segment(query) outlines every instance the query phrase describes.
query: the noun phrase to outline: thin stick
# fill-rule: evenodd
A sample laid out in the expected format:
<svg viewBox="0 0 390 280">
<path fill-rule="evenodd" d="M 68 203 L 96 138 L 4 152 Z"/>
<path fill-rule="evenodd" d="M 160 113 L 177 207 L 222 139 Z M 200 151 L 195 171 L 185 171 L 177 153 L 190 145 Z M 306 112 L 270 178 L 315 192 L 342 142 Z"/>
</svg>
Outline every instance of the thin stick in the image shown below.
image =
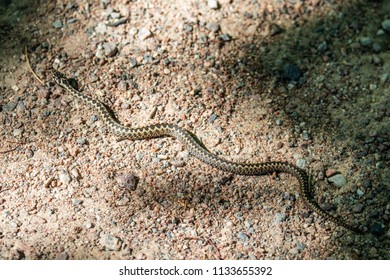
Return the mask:
<svg viewBox="0 0 390 280">
<path fill-rule="evenodd" d="M 24 50 L 25 52 L 25 56 L 30 70 L 36 79 L 43 85 L 44 85 L 44 82 L 43 82 L 32 68 L 31 65 L 28 54 L 27 46 L 26 45 Z"/>
<path fill-rule="evenodd" d="M 2 151 L 0 151 L 0 154 L 5 154 L 13 151 L 17 149 L 18 148 L 20 147 L 18 146 L 17 146 L 13 148 L 8 150 Z"/>
</svg>

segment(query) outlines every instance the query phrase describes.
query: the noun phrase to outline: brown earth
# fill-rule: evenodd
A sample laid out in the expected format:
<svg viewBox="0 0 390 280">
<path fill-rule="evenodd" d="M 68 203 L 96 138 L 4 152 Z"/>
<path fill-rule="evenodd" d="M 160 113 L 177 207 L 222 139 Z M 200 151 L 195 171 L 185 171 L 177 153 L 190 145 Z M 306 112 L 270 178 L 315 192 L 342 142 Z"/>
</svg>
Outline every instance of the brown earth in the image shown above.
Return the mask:
<svg viewBox="0 0 390 280">
<path fill-rule="evenodd" d="M 0 259 L 389 259 L 390 122 L 389 115 L 390 32 L 383 24 L 390 15 L 390 1 L 327 1 L 323 0 L 295 1 L 258 1 L 219 0 L 216 10 L 209 1 L 82 1 L 17 1 L 1 0 L 0 5 L 0 128 Z M 174 139 L 168 138 L 140 141 L 118 140 L 107 132 L 97 114 L 52 83 L 48 74 L 52 67 L 79 81 L 83 92 L 101 100 L 111 108 L 123 124 L 135 126 L 166 122 L 175 123 L 195 133 L 213 153 L 234 161 L 251 162 L 274 160 L 291 162 L 307 169 L 313 177 L 313 193 L 321 206 L 367 233 L 358 235 L 338 227 L 309 210 L 299 196 L 297 179 L 286 174 L 256 177 L 237 176 L 218 171 L 189 156 L 185 146 Z M 29 69 L 24 52 L 27 45 L 33 70 L 47 83 L 40 84 Z"/>
</svg>

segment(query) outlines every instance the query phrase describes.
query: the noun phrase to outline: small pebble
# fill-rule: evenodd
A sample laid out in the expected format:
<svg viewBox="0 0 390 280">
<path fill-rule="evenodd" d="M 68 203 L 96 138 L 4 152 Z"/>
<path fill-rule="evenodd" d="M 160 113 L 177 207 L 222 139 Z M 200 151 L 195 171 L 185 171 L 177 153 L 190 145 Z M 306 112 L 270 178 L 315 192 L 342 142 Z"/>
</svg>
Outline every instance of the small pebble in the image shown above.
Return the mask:
<svg viewBox="0 0 390 280">
<path fill-rule="evenodd" d="M 221 34 L 220 37 L 224 42 L 227 42 L 231 40 L 231 37 L 227 34 Z"/>
<path fill-rule="evenodd" d="M 327 178 L 328 178 L 336 174 L 336 170 L 334 169 L 327 169 L 325 174 Z"/>
<path fill-rule="evenodd" d="M 283 147 L 283 143 L 280 141 L 278 141 L 275 145 L 274 147 L 276 151 L 277 150 L 278 150 L 282 148 Z"/>
<path fill-rule="evenodd" d="M 113 57 L 114 56 L 118 53 L 118 49 L 116 44 L 112 42 L 107 42 L 103 44 L 103 47 L 105 56 L 109 57 Z"/>
<path fill-rule="evenodd" d="M 240 232 L 237 234 L 237 238 L 241 240 L 242 241 L 247 241 L 249 240 L 249 236 L 246 234 L 242 232 Z"/>
<path fill-rule="evenodd" d="M 57 253 L 55 257 L 56 260 L 67 260 L 69 259 L 69 255 L 65 252 L 60 252 L 62 253 Z"/>
<path fill-rule="evenodd" d="M 249 220 L 245 220 L 244 223 L 244 224 L 248 229 L 252 227 L 253 222 Z"/>
<path fill-rule="evenodd" d="M 54 20 L 53 27 L 58 29 L 63 27 L 63 25 L 61 21 L 60 20 L 56 20 L 55 22 Z"/>
<path fill-rule="evenodd" d="M 17 104 L 18 103 L 14 102 L 11 101 L 9 102 L 5 105 L 2 108 L 2 110 L 4 113 L 14 110 Z"/>
<path fill-rule="evenodd" d="M 297 159 L 296 162 L 296 164 L 299 168 L 304 169 L 307 167 L 307 161 L 304 159 Z"/>
<path fill-rule="evenodd" d="M 30 149 L 27 149 L 25 153 L 27 157 L 28 158 L 32 158 L 34 156 L 34 152 Z"/>
<path fill-rule="evenodd" d="M 207 35 L 201 33 L 200 35 L 199 33 L 198 39 L 199 43 L 207 43 L 208 39 Z"/>
<path fill-rule="evenodd" d="M 207 3 L 209 8 L 213 9 L 217 9 L 219 8 L 219 4 L 218 1 L 214 0 L 208 0 Z"/>
<path fill-rule="evenodd" d="M 93 114 L 88 121 L 89 124 L 91 124 L 97 121 L 98 120 L 98 116 L 94 114 Z"/>
<path fill-rule="evenodd" d="M 81 178 L 80 174 L 77 168 L 73 168 L 71 171 L 71 174 L 73 178 L 77 179 Z"/>
<path fill-rule="evenodd" d="M 370 37 L 363 37 L 359 39 L 360 45 L 364 47 L 368 47 L 372 45 L 373 41 L 374 40 Z"/>
<path fill-rule="evenodd" d="M 136 189 L 137 183 L 137 177 L 131 174 L 122 174 L 115 177 L 115 178 L 119 186 L 126 189 L 133 191 Z"/>
<path fill-rule="evenodd" d="M 80 137 L 82 138 L 77 138 L 76 141 L 77 144 L 82 145 L 86 144 L 87 141 L 86 140 L 84 137 Z"/>
<path fill-rule="evenodd" d="M 89 229 L 93 227 L 93 224 L 92 223 L 88 221 L 88 222 L 85 223 L 85 227 L 88 229 Z"/>
<path fill-rule="evenodd" d="M 376 42 L 374 43 L 373 43 L 372 47 L 374 52 L 377 53 L 381 52 L 382 48 L 381 44 L 380 44 Z"/>
<path fill-rule="evenodd" d="M 76 206 L 81 205 L 83 201 L 80 199 L 71 199 L 73 205 Z"/>
<path fill-rule="evenodd" d="M 360 197 L 364 195 L 364 191 L 360 190 L 362 189 L 357 189 L 357 195 Z"/>
<path fill-rule="evenodd" d="M 372 56 L 372 61 L 374 65 L 380 65 L 384 62 L 383 61 L 379 56 L 375 55 Z"/>
<path fill-rule="evenodd" d="M 380 78 L 381 83 L 383 84 L 387 82 L 389 78 L 389 73 L 385 73 L 381 75 Z"/>
<path fill-rule="evenodd" d="M 138 64 L 136 59 L 135 58 L 131 58 L 129 59 L 130 65 L 130 67 L 133 68 L 137 66 L 137 64 Z"/>
<path fill-rule="evenodd" d="M 310 140 L 311 139 L 311 135 L 308 131 L 304 130 L 302 133 L 302 139 L 305 140 Z"/>
<path fill-rule="evenodd" d="M 107 28 L 105 24 L 101 22 L 99 22 L 95 29 L 96 33 L 100 34 L 104 34 L 105 33 Z"/>
<path fill-rule="evenodd" d="M 383 30 L 390 33 L 390 19 L 384 19 L 386 20 L 382 21 L 381 25 L 382 25 Z"/>
<path fill-rule="evenodd" d="M 286 214 L 282 213 L 276 213 L 274 216 L 273 222 L 275 223 L 273 224 L 279 224 L 284 221 L 286 220 Z"/>
<path fill-rule="evenodd" d="M 337 174 L 333 176 L 329 178 L 328 177 L 328 181 L 332 183 L 336 186 L 339 187 L 344 187 L 342 186 L 346 185 L 347 181 L 346 177 L 344 175 L 340 174 Z"/>
<path fill-rule="evenodd" d="M 18 111 L 16 112 L 23 113 L 27 110 L 26 109 L 25 105 L 23 101 L 19 101 L 17 104 L 16 110 Z"/>
<path fill-rule="evenodd" d="M 283 120 L 281 119 L 276 119 L 275 123 L 276 121 L 276 125 L 281 126 L 283 124 Z"/>
<path fill-rule="evenodd" d="M 173 160 L 169 162 L 171 163 L 170 164 L 176 167 L 182 167 L 186 165 L 187 164 L 183 161 L 179 160 Z"/>
<path fill-rule="evenodd" d="M 306 247 L 306 245 L 305 244 L 301 242 L 297 242 L 296 247 L 299 251 L 303 251 Z"/>
<path fill-rule="evenodd" d="M 382 235 L 385 231 L 385 228 L 379 223 L 375 223 L 371 228 L 371 233 L 378 236 Z"/>
<path fill-rule="evenodd" d="M 68 19 L 67 20 L 67 24 L 71 24 L 76 22 L 78 20 L 75 18 L 70 18 Z"/>
<path fill-rule="evenodd" d="M 116 12 L 112 12 L 110 15 L 112 19 L 119 19 L 120 17 L 120 13 Z"/>
<path fill-rule="evenodd" d="M 297 255 L 299 252 L 298 248 L 293 248 L 289 250 L 289 253 L 295 255 Z"/>
<path fill-rule="evenodd" d="M 358 204 L 354 206 L 353 205 L 352 211 L 356 213 L 361 213 L 363 211 L 364 207 L 364 205 L 362 204 Z"/>
<path fill-rule="evenodd" d="M 216 23 L 208 23 L 207 25 L 207 29 L 214 32 L 218 32 L 220 29 L 220 25 Z"/>
<path fill-rule="evenodd" d="M 14 129 L 13 132 L 13 136 L 16 137 L 20 136 L 22 134 L 22 130 L 20 129 Z"/>
<path fill-rule="evenodd" d="M 189 157 L 189 153 L 186 149 L 186 151 L 179 152 L 178 156 L 184 159 L 188 159 Z"/>
<path fill-rule="evenodd" d="M 67 184 L 71 181 L 71 179 L 68 173 L 69 172 L 63 171 L 61 172 L 60 172 L 59 176 L 59 180 L 62 184 L 66 185 Z"/>
<path fill-rule="evenodd" d="M 104 58 L 104 50 L 100 48 L 96 51 L 95 56 L 100 59 Z"/>
<path fill-rule="evenodd" d="M 140 40 L 145 40 L 151 37 L 152 35 L 151 31 L 149 29 L 145 28 L 141 28 L 138 33 L 138 36 Z"/>
<path fill-rule="evenodd" d="M 186 32 L 192 32 L 193 30 L 193 29 L 192 25 L 185 23 L 183 25 L 183 30 Z"/>
<path fill-rule="evenodd" d="M 103 234 L 101 238 L 100 239 L 100 244 L 106 248 L 108 250 L 115 251 L 119 251 L 121 247 L 122 243 L 122 242 L 119 238 L 109 234 Z"/>
<path fill-rule="evenodd" d="M 302 73 L 298 66 L 294 65 L 296 64 L 290 64 L 288 63 L 283 66 L 283 78 L 289 81 L 299 81 L 299 80 L 302 75 Z"/>
<path fill-rule="evenodd" d="M 143 57 L 143 63 L 147 64 L 145 63 L 151 63 L 153 61 L 153 57 L 151 55 L 147 54 L 146 53 Z"/>
<path fill-rule="evenodd" d="M 118 89 L 122 91 L 126 91 L 128 86 L 126 82 L 126 81 L 121 80 L 118 85 Z"/>
<path fill-rule="evenodd" d="M 318 51 L 320 52 L 324 52 L 326 51 L 328 46 L 327 47 L 327 42 L 325 41 L 321 43 L 320 43 L 317 48 Z"/>
<path fill-rule="evenodd" d="M 208 122 L 211 123 L 212 123 L 217 119 L 217 115 L 213 113 L 208 119 Z"/>
<path fill-rule="evenodd" d="M 139 152 L 136 154 L 136 159 L 139 160 L 140 160 L 144 157 L 145 153 L 146 152 L 141 152 L 143 151 Z"/>
</svg>

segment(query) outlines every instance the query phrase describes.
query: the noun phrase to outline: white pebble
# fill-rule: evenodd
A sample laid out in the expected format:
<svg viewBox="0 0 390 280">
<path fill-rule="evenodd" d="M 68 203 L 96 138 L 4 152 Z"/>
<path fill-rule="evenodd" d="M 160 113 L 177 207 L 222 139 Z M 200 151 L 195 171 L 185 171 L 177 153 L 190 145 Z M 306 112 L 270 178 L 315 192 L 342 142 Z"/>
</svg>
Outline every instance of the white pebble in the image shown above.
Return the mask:
<svg viewBox="0 0 390 280">
<path fill-rule="evenodd" d="M 208 1 L 207 3 L 209 8 L 214 9 L 218 9 L 219 5 L 218 1 L 214 0 L 208 0 Z"/>
<path fill-rule="evenodd" d="M 60 173 L 59 176 L 59 180 L 62 184 L 66 185 L 67 184 L 71 181 L 71 179 L 69 175 L 66 171 L 64 171 Z"/>
<path fill-rule="evenodd" d="M 138 33 L 138 36 L 140 40 L 144 40 L 151 37 L 152 35 L 151 31 L 145 28 L 141 28 Z"/>
</svg>

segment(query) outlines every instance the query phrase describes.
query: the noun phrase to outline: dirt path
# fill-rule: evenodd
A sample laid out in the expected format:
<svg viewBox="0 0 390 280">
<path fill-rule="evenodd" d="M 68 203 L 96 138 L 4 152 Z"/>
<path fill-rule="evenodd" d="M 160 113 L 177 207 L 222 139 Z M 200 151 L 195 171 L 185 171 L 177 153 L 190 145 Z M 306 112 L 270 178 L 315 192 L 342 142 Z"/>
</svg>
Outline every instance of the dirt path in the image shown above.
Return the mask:
<svg viewBox="0 0 390 280">
<path fill-rule="evenodd" d="M 390 122 L 389 118 L 390 28 L 390 7 L 388 1 L 257 1 L 220 0 L 216 1 L 82 1 L 41 1 L 33 7 L 29 1 L 0 1 L 0 250 L 1 259 L 389 259 Z M 315 182 L 313 193 L 323 208 L 366 231 L 366 235 L 357 235 L 340 228 L 309 211 L 300 198 L 296 179 L 286 174 L 256 177 L 235 176 L 218 171 L 193 159 L 178 141 L 168 138 L 145 141 L 118 141 L 106 131 L 96 113 L 57 87 L 40 85 L 29 70 L 22 50 L 27 44 L 33 67 L 39 76 L 49 82 L 48 71 L 53 67 L 76 79 L 85 93 L 98 98 L 113 110 L 122 124 L 137 126 L 164 122 L 175 123 L 195 133 L 213 153 L 234 161 L 253 162 L 272 160 L 288 161 L 309 170 Z"/>
</svg>

